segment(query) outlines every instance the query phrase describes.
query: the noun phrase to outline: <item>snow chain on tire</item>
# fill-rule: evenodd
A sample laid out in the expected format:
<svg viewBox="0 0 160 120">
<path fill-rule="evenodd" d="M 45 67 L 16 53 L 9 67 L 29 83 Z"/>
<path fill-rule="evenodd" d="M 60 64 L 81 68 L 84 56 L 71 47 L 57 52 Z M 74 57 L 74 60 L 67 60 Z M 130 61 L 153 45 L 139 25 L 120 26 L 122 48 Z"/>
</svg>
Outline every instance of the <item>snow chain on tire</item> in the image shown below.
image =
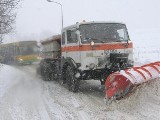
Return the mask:
<svg viewBox="0 0 160 120">
<path fill-rule="evenodd" d="M 74 69 L 70 66 L 67 66 L 66 75 L 66 77 L 67 85 L 70 91 L 74 92 L 78 92 L 79 86 L 79 80 L 75 77 L 75 73 Z"/>
</svg>

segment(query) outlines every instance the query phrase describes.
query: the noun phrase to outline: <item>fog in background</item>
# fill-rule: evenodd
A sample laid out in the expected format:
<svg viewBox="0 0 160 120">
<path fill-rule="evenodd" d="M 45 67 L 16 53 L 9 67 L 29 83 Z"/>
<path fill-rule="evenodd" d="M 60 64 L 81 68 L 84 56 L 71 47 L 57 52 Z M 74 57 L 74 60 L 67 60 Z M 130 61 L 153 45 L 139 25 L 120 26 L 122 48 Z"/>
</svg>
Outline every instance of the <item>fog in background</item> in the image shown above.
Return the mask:
<svg viewBox="0 0 160 120">
<path fill-rule="evenodd" d="M 144 46 L 149 45 L 157 45 L 160 43 L 160 39 L 159 35 L 160 31 L 160 17 L 159 13 L 160 9 L 159 4 L 160 6 L 160 0 L 133 0 L 135 1 L 127 0 L 72 0 L 55 0 L 63 5 L 64 27 L 74 24 L 83 20 L 90 21 L 112 21 L 123 22 L 127 25 L 130 36 L 130 38 L 137 46 L 140 45 Z M 48 37 L 55 34 L 59 34 L 61 30 L 61 12 L 60 6 L 52 2 L 48 2 L 45 0 L 24 0 L 21 6 L 18 10 L 17 18 L 16 31 L 11 34 L 7 36 L 3 42 L 9 42 L 25 40 L 32 40 L 34 39 L 38 41 Z"/>
</svg>

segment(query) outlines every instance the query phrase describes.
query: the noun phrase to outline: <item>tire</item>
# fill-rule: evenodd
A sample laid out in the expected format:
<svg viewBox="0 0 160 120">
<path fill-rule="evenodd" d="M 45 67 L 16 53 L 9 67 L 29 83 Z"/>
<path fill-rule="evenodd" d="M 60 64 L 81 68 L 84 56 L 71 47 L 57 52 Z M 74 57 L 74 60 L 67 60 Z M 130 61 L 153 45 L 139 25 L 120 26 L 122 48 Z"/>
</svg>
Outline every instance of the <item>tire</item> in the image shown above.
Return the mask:
<svg viewBox="0 0 160 120">
<path fill-rule="evenodd" d="M 48 66 L 44 66 L 43 71 L 43 79 L 46 81 L 50 81 L 52 78 L 52 74 Z"/>
<path fill-rule="evenodd" d="M 50 72 L 51 76 L 51 80 L 55 80 L 55 82 L 58 78 L 58 73 L 56 67 L 56 65 L 52 64 L 50 70 L 51 74 Z"/>
<path fill-rule="evenodd" d="M 75 74 L 74 70 L 71 66 L 67 66 L 66 73 L 66 79 L 67 85 L 69 90 L 73 92 L 78 92 L 79 88 L 79 80 L 75 78 Z"/>
</svg>

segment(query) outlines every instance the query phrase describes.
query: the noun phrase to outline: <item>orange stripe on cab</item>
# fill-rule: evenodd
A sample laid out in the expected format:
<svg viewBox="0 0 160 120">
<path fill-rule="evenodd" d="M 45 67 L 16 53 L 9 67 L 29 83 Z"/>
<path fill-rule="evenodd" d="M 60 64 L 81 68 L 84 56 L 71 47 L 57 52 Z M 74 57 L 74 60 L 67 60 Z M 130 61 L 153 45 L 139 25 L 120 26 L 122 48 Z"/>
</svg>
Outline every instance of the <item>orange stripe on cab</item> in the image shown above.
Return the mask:
<svg viewBox="0 0 160 120">
<path fill-rule="evenodd" d="M 69 46 L 61 47 L 62 52 L 77 51 L 85 51 L 100 50 L 109 50 L 122 49 L 126 49 L 126 43 L 116 43 L 116 44 L 111 43 L 109 44 L 97 44 L 92 47 L 91 45 L 87 45 L 73 46 Z M 131 43 L 130 42 L 127 48 L 133 48 L 133 44 Z"/>
</svg>

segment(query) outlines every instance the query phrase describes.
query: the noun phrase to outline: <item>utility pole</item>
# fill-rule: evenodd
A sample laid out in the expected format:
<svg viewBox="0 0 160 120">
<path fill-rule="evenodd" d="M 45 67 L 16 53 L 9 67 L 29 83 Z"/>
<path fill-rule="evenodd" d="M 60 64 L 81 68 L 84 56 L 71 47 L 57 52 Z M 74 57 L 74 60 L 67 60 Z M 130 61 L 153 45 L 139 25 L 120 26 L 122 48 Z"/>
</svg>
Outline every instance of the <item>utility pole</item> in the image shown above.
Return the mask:
<svg viewBox="0 0 160 120">
<path fill-rule="evenodd" d="M 60 5 L 61 9 L 61 24 L 63 30 L 63 8 L 61 3 L 55 1 L 47 0 L 48 2 L 52 2 L 56 4 Z"/>
</svg>

